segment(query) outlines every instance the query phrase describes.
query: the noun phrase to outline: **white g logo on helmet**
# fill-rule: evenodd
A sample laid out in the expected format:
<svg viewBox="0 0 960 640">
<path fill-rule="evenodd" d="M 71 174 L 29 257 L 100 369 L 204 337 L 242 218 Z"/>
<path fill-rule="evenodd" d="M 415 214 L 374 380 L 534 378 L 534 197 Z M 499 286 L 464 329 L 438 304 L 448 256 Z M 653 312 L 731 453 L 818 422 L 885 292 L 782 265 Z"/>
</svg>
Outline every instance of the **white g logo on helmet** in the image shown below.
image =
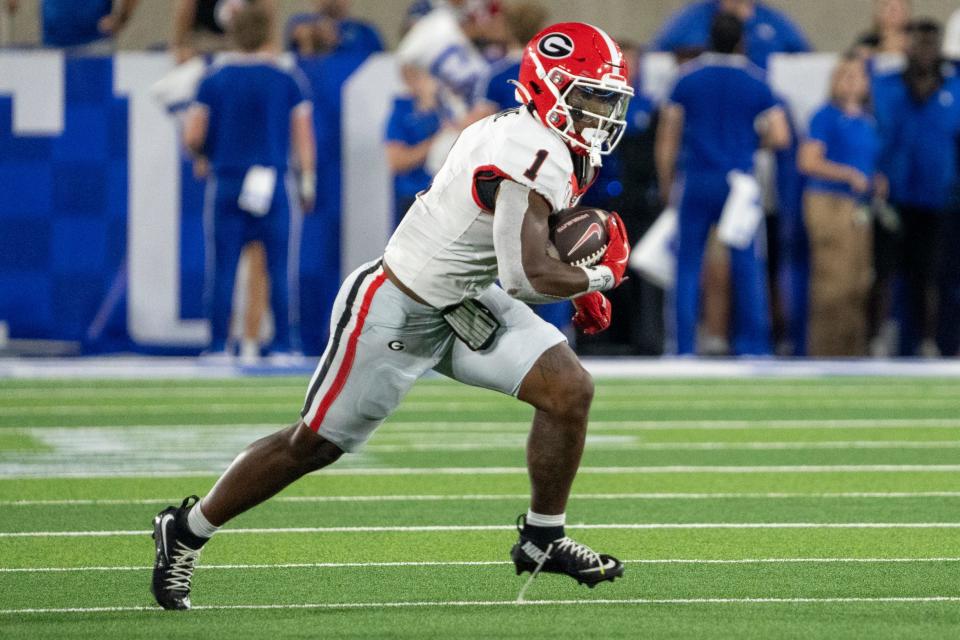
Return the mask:
<svg viewBox="0 0 960 640">
<path fill-rule="evenodd" d="M 568 57 L 573 53 L 574 47 L 574 43 L 570 37 L 561 33 L 550 33 L 541 38 L 537 46 L 539 53 L 546 57 L 553 59 L 560 59 Z"/>
</svg>

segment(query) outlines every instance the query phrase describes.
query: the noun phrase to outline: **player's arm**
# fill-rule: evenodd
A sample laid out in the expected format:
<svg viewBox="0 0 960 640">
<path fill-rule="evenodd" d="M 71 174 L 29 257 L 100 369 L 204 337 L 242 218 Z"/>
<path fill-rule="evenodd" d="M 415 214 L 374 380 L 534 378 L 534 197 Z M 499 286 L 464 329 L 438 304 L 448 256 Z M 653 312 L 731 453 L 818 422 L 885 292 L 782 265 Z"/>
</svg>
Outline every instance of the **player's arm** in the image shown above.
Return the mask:
<svg viewBox="0 0 960 640">
<path fill-rule="evenodd" d="M 530 188 L 510 180 L 503 180 L 498 188 L 494 216 L 494 241 L 501 283 L 509 295 L 526 302 L 540 303 L 572 298 L 591 292 L 609 290 L 618 285 L 623 276 L 628 250 L 618 217 L 611 215 L 613 232 L 617 237 L 612 237 L 607 253 L 600 265 L 588 268 L 571 266 L 548 255 L 549 235 L 548 219 L 553 209 L 544 197 Z"/>
<path fill-rule="evenodd" d="M 853 166 L 834 162 L 828 159 L 826 146 L 822 141 L 811 138 L 803 143 L 800 147 L 797 160 L 798 169 L 805 175 L 835 182 L 849 184 L 856 193 L 865 193 L 869 189 L 870 179 Z"/>
<path fill-rule="evenodd" d="M 186 147 L 195 157 L 200 157 L 204 155 L 204 152 L 209 125 L 209 112 L 206 105 L 199 103 L 194 103 L 190 108 L 187 113 L 184 125 L 183 136 L 183 140 Z"/>
<path fill-rule="evenodd" d="M 173 14 L 173 21 L 170 48 L 174 53 L 177 63 L 181 63 L 192 57 L 194 52 L 191 46 L 191 31 L 196 18 L 197 0 L 177 0 Z"/>
<path fill-rule="evenodd" d="M 780 150 L 789 147 L 791 140 L 791 134 L 790 125 L 786 113 L 782 107 L 777 106 L 768 110 L 762 114 L 758 121 L 758 130 L 761 136 L 761 143 L 763 147 L 774 150 Z"/>
<path fill-rule="evenodd" d="M 309 102 L 301 102 L 291 113 L 291 141 L 295 159 L 299 170 L 299 189 L 304 213 L 312 212 L 316 197 L 316 142 L 313 124 L 312 108 Z"/>
<path fill-rule="evenodd" d="M 677 159 L 679 154 L 684 125 L 684 110 L 679 104 L 667 103 L 661 111 L 656 136 L 654 153 L 660 197 L 664 204 L 668 203 L 674 181 Z"/>
</svg>

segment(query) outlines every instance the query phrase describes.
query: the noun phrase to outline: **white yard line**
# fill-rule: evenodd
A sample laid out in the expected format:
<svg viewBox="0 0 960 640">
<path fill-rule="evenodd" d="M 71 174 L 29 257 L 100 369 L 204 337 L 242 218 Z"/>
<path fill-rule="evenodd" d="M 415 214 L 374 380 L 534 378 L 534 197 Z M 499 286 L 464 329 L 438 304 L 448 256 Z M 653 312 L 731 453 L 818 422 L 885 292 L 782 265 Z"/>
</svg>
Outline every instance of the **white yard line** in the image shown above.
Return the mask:
<svg viewBox="0 0 960 640">
<path fill-rule="evenodd" d="M 274 610 L 317 609 L 321 610 L 465 607 L 519 607 L 542 606 L 609 605 L 692 605 L 715 604 L 809 604 L 950 603 L 960 602 L 960 596 L 907 597 L 846 597 L 794 598 L 763 597 L 753 598 L 685 598 L 663 599 L 603 599 L 581 600 L 528 600 L 422 601 L 374 602 L 274 604 L 250 605 L 245 604 L 231 605 L 201 605 L 192 607 L 192 611 L 217 610 Z M 163 610 L 155 606 L 128 606 L 124 607 L 83 607 L 0 609 L 0 614 L 24 615 L 28 614 L 79 613 L 154 612 L 164 616 Z"/>
<path fill-rule="evenodd" d="M 714 381 L 702 383 L 693 382 L 686 384 L 651 384 L 601 385 L 597 392 L 597 400 L 627 396 L 631 398 L 671 395 L 722 396 L 787 396 L 799 398 L 886 396 L 911 394 L 931 396 L 957 394 L 960 390 L 960 384 L 918 385 L 885 383 L 873 384 L 846 384 L 817 386 L 780 384 L 772 385 L 721 384 Z M 306 394 L 307 381 L 304 377 L 302 384 L 280 385 L 259 385 L 145 386 L 128 382 L 123 386 L 17 386 L 4 388 L 5 397 L 18 400 L 31 400 L 69 399 L 106 401 L 127 401 L 145 398 L 222 398 L 230 395 L 259 398 L 270 396 L 293 398 Z M 414 388 L 409 398 L 413 401 L 466 401 L 497 397 L 462 385 L 421 385 Z"/>
<path fill-rule="evenodd" d="M 771 499 L 776 500 L 799 499 L 908 499 L 935 498 L 960 498 L 960 491 L 930 491 L 926 492 L 851 492 L 817 493 L 779 492 L 756 493 L 577 493 L 572 496 L 573 501 L 604 500 L 716 500 L 739 499 Z M 529 499 L 529 494 L 421 494 L 301 496 L 281 496 L 272 498 L 271 503 L 352 503 L 385 502 L 497 501 Z M 183 498 L 140 498 L 136 499 L 74 499 L 0 500 L 0 507 L 158 505 L 178 502 Z"/>
<path fill-rule="evenodd" d="M 661 399 L 639 396 L 628 400 L 598 400 L 593 410 L 625 409 L 637 410 L 652 409 L 774 409 L 780 410 L 837 408 L 842 409 L 945 409 L 960 408 L 960 397 L 929 398 L 925 397 L 839 398 L 835 397 L 802 399 L 794 398 L 760 399 L 729 398 L 725 400 L 689 398 Z M 255 411 L 292 415 L 299 408 L 294 402 L 214 402 L 198 404 L 138 403 L 135 411 L 139 415 L 171 415 L 240 414 Z M 132 410 L 128 403 L 113 405 L 70 405 L 0 406 L 0 416 L 14 417 L 25 416 L 130 415 Z M 412 400 L 401 403 L 399 411 L 450 411 L 484 413 L 493 409 L 516 410 L 520 405 L 505 402 L 491 403 L 489 399 L 479 399 L 471 401 L 451 401 L 433 402 Z"/>
<path fill-rule="evenodd" d="M 813 522 L 722 523 L 633 523 L 611 524 L 568 524 L 566 528 L 577 530 L 690 530 L 713 529 L 960 529 L 960 522 L 878 522 L 820 523 Z M 515 525 L 414 525 L 410 526 L 357 526 L 248 528 L 224 529 L 218 533 L 235 535 L 254 534 L 335 533 L 388 533 L 514 531 Z M 36 531 L 0 532 L 0 538 L 121 537 L 150 535 L 150 530 L 106 530 L 102 531 Z"/>
<path fill-rule="evenodd" d="M 822 441 L 816 442 L 802 441 L 766 442 L 655 442 L 605 441 L 601 440 L 590 442 L 588 437 L 587 448 L 591 450 L 677 451 L 695 450 L 700 451 L 744 450 L 761 451 L 794 450 L 903 449 L 947 449 L 960 448 L 960 440 L 922 441 L 897 440 L 889 441 L 872 440 L 850 441 Z M 391 453 L 502 450 L 515 450 L 519 443 L 509 441 L 504 442 L 502 438 L 492 438 L 484 442 L 444 443 L 375 444 L 365 447 L 363 451 L 369 453 Z"/>
<path fill-rule="evenodd" d="M 667 466 L 595 467 L 580 467 L 578 474 L 612 475 L 617 474 L 730 474 L 839 473 L 960 473 L 960 464 L 949 465 L 895 464 L 859 465 L 777 465 L 743 466 L 677 465 Z M 152 471 L 132 470 L 104 471 L 91 462 L 89 469 L 79 470 L 64 470 L 62 465 L 25 464 L 21 468 L 4 473 L 1 477 L 5 479 L 46 478 L 126 478 L 216 477 L 220 473 L 215 471 L 180 471 L 175 469 Z M 527 467 L 397 467 L 383 468 L 379 467 L 363 468 L 326 468 L 316 474 L 339 476 L 419 476 L 448 475 L 528 475 Z"/>
<path fill-rule="evenodd" d="M 900 429 L 905 428 L 960 429 L 960 419 L 940 418 L 896 419 L 811 419 L 777 420 L 760 419 L 744 420 L 645 420 L 623 421 L 590 420 L 590 430 L 706 430 L 825 429 Z M 400 415 L 399 419 L 392 419 L 379 430 L 378 434 L 398 434 L 402 432 L 436 432 L 461 434 L 473 432 L 512 433 L 526 433 L 530 426 L 530 420 L 498 421 L 404 421 Z M 96 425 L 60 426 L 17 425 L 16 430 L 33 429 L 93 429 L 109 431 L 160 429 L 173 429 L 208 430 L 212 435 L 235 429 L 278 429 L 284 426 L 278 423 L 238 423 L 232 422 L 207 424 L 161 423 L 112 426 Z"/>
<path fill-rule="evenodd" d="M 734 559 L 639 559 L 623 560 L 627 564 L 670 565 L 736 565 L 759 564 L 887 564 L 960 562 L 960 557 L 884 558 L 756 558 Z M 407 568 L 430 567 L 478 567 L 511 565 L 512 561 L 409 561 L 405 562 L 344 562 L 257 564 L 199 564 L 197 570 L 264 570 L 297 569 L 358 568 Z M 33 567 L 0 568 L 0 573 L 53 573 L 151 571 L 152 567 L 143 565 L 136 566 Z"/>
</svg>

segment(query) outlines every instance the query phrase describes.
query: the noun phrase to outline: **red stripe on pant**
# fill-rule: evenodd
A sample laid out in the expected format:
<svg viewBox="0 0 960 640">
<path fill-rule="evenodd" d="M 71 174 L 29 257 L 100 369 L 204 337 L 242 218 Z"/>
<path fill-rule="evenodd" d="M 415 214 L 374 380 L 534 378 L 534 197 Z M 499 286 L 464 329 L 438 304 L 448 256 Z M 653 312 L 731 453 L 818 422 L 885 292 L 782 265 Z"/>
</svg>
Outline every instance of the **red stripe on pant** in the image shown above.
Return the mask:
<svg viewBox="0 0 960 640">
<path fill-rule="evenodd" d="M 314 418 L 310 421 L 309 426 L 313 431 L 317 432 L 327 412 L 344 387 L 351 371 L 356 354 L 357 344 L 374 295 L 387 278 L 386 273 L 382 271 L 370 285 L 363 297 L 361 306 L 358 312 L 355 326 L 349 337 L 344 357 L 333 382 L 321 401 Z"/>
</svg>

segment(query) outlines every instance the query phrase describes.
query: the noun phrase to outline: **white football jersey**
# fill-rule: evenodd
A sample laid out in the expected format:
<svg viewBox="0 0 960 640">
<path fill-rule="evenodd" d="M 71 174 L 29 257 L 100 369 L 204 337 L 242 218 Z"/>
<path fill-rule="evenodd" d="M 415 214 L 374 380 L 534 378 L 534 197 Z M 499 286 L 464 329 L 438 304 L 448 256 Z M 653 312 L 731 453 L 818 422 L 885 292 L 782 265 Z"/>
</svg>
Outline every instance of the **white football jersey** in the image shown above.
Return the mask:
<svg viewBox="0 0 960 640">
<path fill-rule="evenodd" d="M 590 183 L 581 184 L 574 172 L 574 160 L 566 144 L 524 107 L 486 117 L 463 131 L 428 189 L 420 194 L 389 241 L 384 254 L 385 262 L 401 281 L 430 305 L 441 308 L 475 296 L 495 282 L 498 275 L 493 235 L 493 197 L 500 180 L 509 179 L 535 190 L 546 199 L 554 211 L 574 206 Z"/>
</svg>

